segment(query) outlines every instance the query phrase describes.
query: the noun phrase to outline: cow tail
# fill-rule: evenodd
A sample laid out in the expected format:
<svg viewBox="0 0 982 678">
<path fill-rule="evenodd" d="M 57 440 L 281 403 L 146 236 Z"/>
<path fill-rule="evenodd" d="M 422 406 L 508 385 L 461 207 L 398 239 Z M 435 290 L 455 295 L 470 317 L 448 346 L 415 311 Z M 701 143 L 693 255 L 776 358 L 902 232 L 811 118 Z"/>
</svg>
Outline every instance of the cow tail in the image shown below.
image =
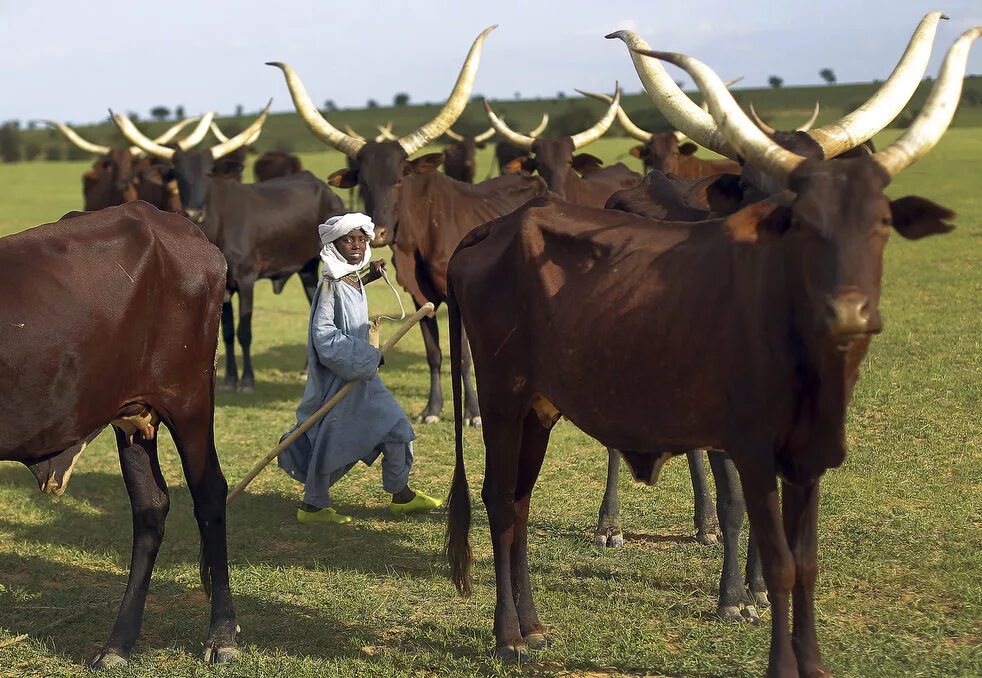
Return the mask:
<svg viewBox="0 0 982 678">
<path fill-rule="evenodd" d="M 445 552 L 450 568 L 452 580 L 460 595 L 470 596 L 471 588 L 470 570 L 472 561 L 472 550 L 468 540 L 471 517 L 471 504 L 465 470 L 463 451 L 462 361 L 462 328 L 460 312 L 453 292 L 452 281 L 447 279 L 447 294 L 451 355 L 451 368 L 454 414 L 455 432 L 455 468 L 448 501 L 448 520 L 445 538 Z"/>
</svg>

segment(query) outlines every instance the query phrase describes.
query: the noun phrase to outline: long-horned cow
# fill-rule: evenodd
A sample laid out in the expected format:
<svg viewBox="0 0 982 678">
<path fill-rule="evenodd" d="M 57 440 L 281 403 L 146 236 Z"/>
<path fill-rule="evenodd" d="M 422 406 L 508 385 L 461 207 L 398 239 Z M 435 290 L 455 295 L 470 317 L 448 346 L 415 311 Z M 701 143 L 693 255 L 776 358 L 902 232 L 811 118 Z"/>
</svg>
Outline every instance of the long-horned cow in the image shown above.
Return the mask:
<svg viewBox="0 0 982 678">
<path fill-rule="evenodd" d="M 92 168 L 83 174 L 83 210 L 93 211 L 139 199 L 169 211 L 175 211 L 171 199 L 169 167 L 156 164 L 137 146 L 115 148 L 88 141 L 66 124 L 44 119 L 45 124 L 57 129 L 71 142 L 82 150 L 99 156 L 94 162 Z M 212 113 L 200 118 L 188 118 L 175 124 L 153 140 L 160 145 L 168 144 L 190 124 L 199 121 L 195 129 L 185 138 L 177 142 L 181 148 L 190 149 L 199 144 L 207 133 Z"/>
<path fill-rule="evenodd" d="M 457 461 L 449 506 L 447 551 L 454 581 L 463 592 L 469 589 L 470 548 L 467 542 L 470 506 L 463 460 L 459 375 L 461 322 L 470 339 L 483 413 L 486 466 L 483 496 L 489 518 L 496 572 L 495 638 L 499 654 L 516 660 L 546 639 L 533 602 L 528 569 L 527 534 L 530 496 L 542 463 L 551 428 L 561 415 L 623 454 L 635 477 L 652 484 L 667 458 L 703 446 L 727 451 L 737 466 L 773 609 L 768 676 L 829 676 L 817 642 L 814 606 L 820 478 L 845 460 L 845 414 L 870 340 L 883 329 L 879 308 L 883 253 L 891 231 L 912 240 L 950 231 L 953 212 L 920 196 L 891 199 L 883 192 L 894 177 L 922 157 L 941 139 L 957 107 L 971 45 L 982 33 L 979 27 L 966 31 L 949 49 L 937 80 L 918 117 L 896 141 L 877 153 L 835 158 L 888 124 L 889 96 L 846 117 L 848 124 L 816 136 L 821 155 L 809 158 L 783 148 L 756 128 L 709 67 L 680 53 L 643 52 L 686 69 L 707 99 L 718 138 L 784 191 L 724 218 L 681 225 L 542 199 L 472 232 L 460 245 L 449 266 Z"/>
<path fill-rule="evenodd" d="M 467 183 L 473 183 L 476 172 L 476 158 L 477 150 L 485 148 L 485 142 L 496 132 L 492 127 L 479 134 L 465 136 L 448 129 L 445 133 L 449 138 L 453 139 L 455 143 L 444 147 L 444 173 L 451 178 Z"/>
<path fill-rule="evenodd" d="M 425 200 L 416 200 L 415 192 L 405 190 L 406 179 L 415 173 L 424 174 L 436 171 L 443 159 L 441 152 L 411 159 L 412 155 L 448 130 L 463 112 L 470 97 L 485 39 L 496 26 L 489 26 L 475 39 L 461 69 L 454 87 L 445 104 L 434 118 L 416 130 L 393 141 L 375 141 L 356 138 L 339 130 L 326 120 L 316 107 L 296 72 L 287 64 L 274 61 L 269 64 L 282 69 L 297 111 L 313 134 L 324 142 L 357 162 L 357 168 L 347 168 L 336 171 L 327 179 L 331 185 L 342 188 L 358 187 L 364 200 L 366 210 L 376 225 L 376 245 L 390 245 L 400 237 L 396 233 L 403 212 L 426 209 Z M 436 318 L 424 318 L 420 324 L 424 340 L 431 377 L 430 397 L 421 417 L 424 421 L 436 419 L 441 414 L 443 401 L 439 378 L 440 366 L 442 360 Z M 468 394 L 469 411 L 477 413 L 476 396 Z M 413 298 L 418 307 L 421 301 Z"/>
<path fill-rule="evenodd" d="M 591 154 L 573 154 L 578 150 L 598 140 L 609 129 L 619 108 L 620 92 L 619 87 L 605 114 L 592 126 L 583 132 L 553 139 L 535 138 L 514 132 L 494 113 L 486 99 L 484 105 L 492 127 L 508 142 L 533 153 L 534 157 L 527 156 L 520 161 L 522 169 L 530 173 L 536 171 L 542 176 L 553 193 L 574 203 L 601 207 L 615 191 L 635 185 L 641 180 L 641 176 L 629 170 L 621 162 L 609 167 L 602 167 L 602 161 Z"/>
<path fill-rule="evenodd" d="M 229 589 L 225 515 L 226 481 L 222 474 L 214 441 L 215 359 L 220 310 L 225 290 L 226 265 L 221 254 L 189 220 L 138 201 L 94 212 L 71 212 L 60 220 L 0 239 L 0 316 L 0 391 L 4 398 L 0 413 L 0 460 L 21 462 L 32 471 L 42 491 L 62 495 L 86 445 L 108 425 L 113 427 L 123 477 L 132 507 L 133 537 L 128 581 L 111 634 L 92 664 L 99 669 L 124 664 L 139 636 L 146 598 L 169 507 L 169 493 L 158 460 L 156 432 L 161 423 L 169 429 L 181 460 L 202 542 L 201 580 L 211 597 L 211 621 L 203 655 L 206 661 L 220 663 L 236 657 L 236 622 Z"/>
<path fill-rule="evenodd" d="M 295 273 L 299 274 L 309 302 L 316 287 L 320 245 L 316 225 L 343 211 L 343 204 L 326 183 L 305 172 L 247 186 L 231 176 L 209 176 L 215 163 L 243 146 L 257 135 L 265 122 L 270 103 L 265 108 L 252 124 L 237 135 L 206 150 L 183 152 L 156 145 L 140 133 L 126 116 L 114 115 L 113 120 L 126 137 L 149 153 L 173 161 L 185 213 L 200 226 L 211 241 L 220 248 L 228 263 L 227 297 L 222 309 L 222 330 L 226 351 L 226 374 L 222 387 L 247 392 L 256 388 L 251 356 L 253 297 L 256 280 L 270 278 L 276 290 L 282 289 L 282 282 Z M 243 368 L 240 381 L 235 354 L 236 337 L 242 350 Z M 234 293 L 239 297 L 238 328 L 236 332 L 231 298 Z"/>
</svg>

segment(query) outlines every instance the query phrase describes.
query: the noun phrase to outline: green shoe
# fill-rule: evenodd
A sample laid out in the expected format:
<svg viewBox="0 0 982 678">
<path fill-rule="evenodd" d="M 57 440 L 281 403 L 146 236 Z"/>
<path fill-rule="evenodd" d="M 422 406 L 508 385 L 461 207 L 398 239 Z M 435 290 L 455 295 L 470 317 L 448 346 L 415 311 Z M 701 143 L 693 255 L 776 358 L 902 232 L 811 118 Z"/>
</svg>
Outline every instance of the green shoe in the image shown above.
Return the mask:
<svg viewBox="0 0 982 678">
<path fill-rule="evenodd" d="M 428 511 L 442 506 L 443 502 L 416 489 L 414 498 L 408 502 L 404 503 L 391 502 L 390 507 L 390 511 L 396 515 L 415 513 Z"/>
<path fill-rule="evenodd" d="M 329 524 L 345 524 L 352 521 L 352 517 L 339 514 L 332 508 L 326 508 L 316 511 L 308 511 L 301 509 L 297 509 L 297 521 L 301 524 L 316 524 L 320 523 Z"/>
</svg>

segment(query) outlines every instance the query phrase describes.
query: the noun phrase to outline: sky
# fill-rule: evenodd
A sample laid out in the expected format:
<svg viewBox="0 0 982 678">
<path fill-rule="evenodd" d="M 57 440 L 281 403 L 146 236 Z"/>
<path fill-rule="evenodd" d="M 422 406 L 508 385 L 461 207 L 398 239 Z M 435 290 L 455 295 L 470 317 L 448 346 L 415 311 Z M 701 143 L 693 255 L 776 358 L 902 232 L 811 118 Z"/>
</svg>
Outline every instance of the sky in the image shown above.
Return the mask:
<svg viewBox="0 0 982 678">
<path fill-rule="evenodd" d="M 330 98 L 340 107 L 363 107 L 369 97 L 388 104 L 396 93 L 407 92 L 413 102 L 445 100 L 472 41 L 488 24 L 500 25 L 487 39 L 474 92 L 494 98 L 549 96 L 576 89 L 611 91 L 616 80 L 630 93 L 642 90 L 623 43 L 604 39 L 606 33 L 623 28 L 635 30 L 655 48 L 683 52 L 710 64 L 723 78 L 746 77 L 739 87 L 766 86 L 769 75 L 779 75 L 787 86 L 820 83 L 819 70 L 831 67 L 840 82 L 867 82 L 888 77 L 922 15 L 940 8 L 952 18 L 940 25 L 928 74 L 935 75 L 946 50 L 961 32 L 982 22 L 982 0 L 948 0 L 941 6 L 908 0 L 739 1 L 589 0 L 524 1 L 442 0 L 337 2 L 333 0 L 184 0 L 111 2 L 106 0 L 0 0 L 0 58 L 6 70 L 0 78 L 0 120 L 50 118 L 78 123 L 105 119 L 108 108 L 145 114 L 154 106 L 183 106 L 189 115 L 211 110 L 229 115 L 239 103 L 254 112 L 273 96 L 273 111 L 293 110 L 281 72 L 263 63 L 282 60 L 295 67 L 318 106 Z M 982 74 L 982 45 L 975 45 L 967 72 Z M 691 80 L 678 71 L 675 77 L 691 86 Z"/>
</svg>

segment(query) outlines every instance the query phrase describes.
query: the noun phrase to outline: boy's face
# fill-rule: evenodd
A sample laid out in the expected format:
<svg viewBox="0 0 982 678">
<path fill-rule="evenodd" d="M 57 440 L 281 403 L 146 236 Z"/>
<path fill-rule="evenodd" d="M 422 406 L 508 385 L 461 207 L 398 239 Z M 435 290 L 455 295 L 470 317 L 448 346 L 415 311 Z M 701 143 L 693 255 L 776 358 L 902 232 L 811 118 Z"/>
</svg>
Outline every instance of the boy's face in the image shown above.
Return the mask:
<svg viewBox="0 0 982 678">
<path fill-rule="evenodd" d="M 332 242 L 343 258 L 350 264 L 354 265 L 362 262 L 369 240 L 364 232 L 359 229 L 351 232 Z"/>
</svg>

